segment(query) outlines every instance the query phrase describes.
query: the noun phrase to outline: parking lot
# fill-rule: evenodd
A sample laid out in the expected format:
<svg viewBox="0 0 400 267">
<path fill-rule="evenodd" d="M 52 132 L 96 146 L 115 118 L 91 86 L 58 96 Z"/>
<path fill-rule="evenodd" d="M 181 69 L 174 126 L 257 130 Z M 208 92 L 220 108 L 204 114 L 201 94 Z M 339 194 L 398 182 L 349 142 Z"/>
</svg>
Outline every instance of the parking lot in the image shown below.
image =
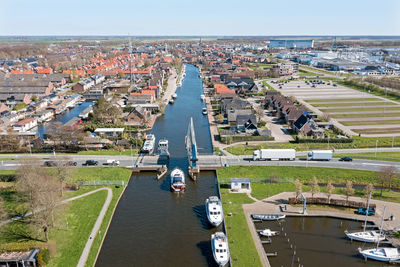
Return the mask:
<svg viewBox="0 0 400 267">
<path fill-rule="evenodd" d="M 283 95 L 296 97 L 298 101 L 314 112 L 320 115 L 328 113 L 335 125 L 352 135 L 360 134 L 363 136 L 400 136 L 400 104 L 395 101 L 390 100 L 364 92 L 359 91 L 327 81 L 320 81 L 316 80 L 316 82 L 308 81 L 290 81 L 286 83 L 268 83 L 277 90 L 281 91 Z"/>
</svg>

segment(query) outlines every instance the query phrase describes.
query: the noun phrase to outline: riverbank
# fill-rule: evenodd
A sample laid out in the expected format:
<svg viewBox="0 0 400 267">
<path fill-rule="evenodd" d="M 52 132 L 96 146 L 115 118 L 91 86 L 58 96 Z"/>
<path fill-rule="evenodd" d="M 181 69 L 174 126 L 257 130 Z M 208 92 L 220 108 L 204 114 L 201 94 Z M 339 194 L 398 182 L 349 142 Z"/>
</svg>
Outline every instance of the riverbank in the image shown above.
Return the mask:
<svg viewBox="0 0 400 267">
<path fill-rule="evenodd" d="M 177 87 L 176 81 L 177 73 L 175 67 L 174 69 L 173 67 L 172 72 L 168 79 L 168 85 L 165 91 L 164 92 L 164 96 L 163 94 L 162 99 L 163 103 L 167 102 L 168 101 L 172 98 L 172 95 L 176 93 Z"/>
</svg>

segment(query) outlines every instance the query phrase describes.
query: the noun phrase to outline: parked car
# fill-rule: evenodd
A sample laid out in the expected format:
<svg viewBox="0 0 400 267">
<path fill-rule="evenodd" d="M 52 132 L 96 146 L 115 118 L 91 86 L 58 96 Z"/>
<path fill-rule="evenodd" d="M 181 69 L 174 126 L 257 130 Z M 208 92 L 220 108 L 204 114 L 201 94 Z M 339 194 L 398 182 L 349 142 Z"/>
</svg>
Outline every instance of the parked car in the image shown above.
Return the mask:
<svg viewBox="0 0 400 267">
<path fill-rule="evenodd" d="M 104 165 L 117 166 L 121 165 L 119 164 L 121 163 L 117 160 L 110 159 L 109 161 L 108 159 Z"/>
<path fill-rule="evenodd" d="M 98 161 L 94 160 L 86 160 L 86 162 L 81 165 L 86 166 L 96 166 L 98 165 Z"/>
<path fill-rule="evenodd" d="M 367 208 L 360 208 L 356 211 L 354 212 L 357 214 L 362 215 L 366 215 L 367 211 Z M 372 216 L 375 215 L 375 208 L 369 208 L 368 211 L 368 216 Z"/>
<path fill-rule="evenodd" d="M 57 166 L 57 162 L 55 161 L 45 161 L 44 164 L 44 166 L 49 167 L 53 167 Z"/>
<path fill-rule="evenodd" d="M 64 164 L 67 166 L 77 166 L 77 162 L 73 161 L 68 161 Z"/>
<path fill-rule="evenodd" d="M 339 161 L 348 161 L 348 162 L 352 161 L 352 157 L 346 156 L 341 158 L 340 157 Z"/>
</svg>

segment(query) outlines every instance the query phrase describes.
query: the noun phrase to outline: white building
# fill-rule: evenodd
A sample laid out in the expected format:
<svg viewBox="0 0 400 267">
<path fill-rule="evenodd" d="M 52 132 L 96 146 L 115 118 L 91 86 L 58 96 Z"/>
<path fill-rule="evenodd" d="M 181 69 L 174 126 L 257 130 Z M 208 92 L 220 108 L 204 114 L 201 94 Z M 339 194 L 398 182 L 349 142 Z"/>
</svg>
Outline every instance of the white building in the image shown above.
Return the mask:
<svg viewBox="0 0 400 267">
<path fill-rule="evenodd" d="M 25 132 L 37 126 L 37 119 L 32 117 L 29 117 L 14 124 L 13 127 L 14 130 L 20 132 Z"/>
</svg>

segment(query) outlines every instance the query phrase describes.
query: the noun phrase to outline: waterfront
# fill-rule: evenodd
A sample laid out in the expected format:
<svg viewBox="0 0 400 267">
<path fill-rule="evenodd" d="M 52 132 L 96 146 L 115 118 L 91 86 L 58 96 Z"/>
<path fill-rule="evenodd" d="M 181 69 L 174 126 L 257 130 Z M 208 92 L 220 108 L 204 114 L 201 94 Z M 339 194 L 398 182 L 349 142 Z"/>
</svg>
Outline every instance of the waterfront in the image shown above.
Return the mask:
<svg viewBox="0 0 400 267">
<path fill-rule="evenodd" d="M 205 214 L 204 201 L 208 196 L 217 194 L 216 177 L 214 172 L 202 172 L 198 180 L 194 182 L 187 176 L 187 189 L 185 193 L 178 194 L 170 192 L 169 188 L 170 184 L 168 176 L 157 182 L 156 173 L 143 173 L 132 177 L 130 182 L 117 208 L 95 266 L 201 266 L 214 265 L 210 243 L 210 235 L 219 228 L 210 228 Z M 200 96 L 203 92 L 202 83 L 198 69 L 191 65 L 187 65 L 186 74 L 182 88 L 177 89 L 178 97 L 174 104 L 167 107 L 164 116 L 158 118 L 151 132 L 157 136 L 157 143 L 160 138 L 167 138 L 169 142 L 169 150 L 171 157 L 168 165 L 170 171 L 175 167 L 181 168 L 187 175 L 188 163 L 184 140 L 190 117 L 193 117 L 199 153 L 213 153 L 211 139 L 207 117 L 201 114 L 203 104 L 200 100 Z"/>
<path fill-rule="evenodd" d="M 344 230 L 359 231 L 361 226 L 361 222 L 350 220 L 325 217 L 312 217 L 290 216 L 280 222 L 272 222 L 254 223 L 257 230 L 268 228 L 275 231 L 281 231 L 280 235 L 276 237 L 272 237 L 272 244 L 262 244 L 266 252 L 271 253 L 277 252 L 278 257 L 268 257 L 271 266 L 333 266 L 393 266 L 386 264 L 370 260 L 365 263 L 363 258 L 358 255 L 357 247 L 369 248 L 374 246 L 371 244 L 366 244 L 354 241 L 352 242 L 345 238 Z M 294 249 L 296 250 L 296 255 L 294 256 Z M 267 240 L 265 237 L 261 240 Z"/>
</svg>

